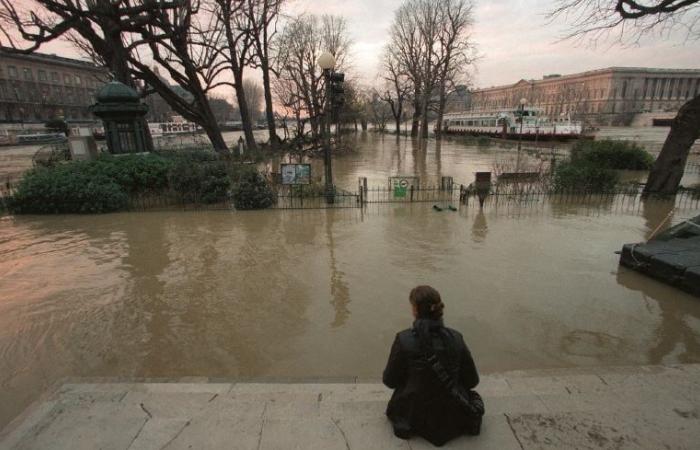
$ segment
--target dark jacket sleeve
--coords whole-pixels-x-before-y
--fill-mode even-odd
[[[463,386],[467,389],[472,389],[478,385],[479,381],[479,376],[471,354],[469,350],[462,340],[461,348],[462,346],[462,355],[460,367],[460,380]]]
[[[407,368],[406,356],[402,350],[400,340],[398,334],[397,334],[393,343],[387,365],[383,373],[383,383],[389,388],[394,389],[404,384],[407,377],[408,366]]]

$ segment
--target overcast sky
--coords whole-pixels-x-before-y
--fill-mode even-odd
[[[540,78],[545,74],[558,73],[564,74],[612,66],[658,67],[665,68],[700,68],[700,42],[696,41],[683,44],[685,36],[676,36],[669,40],[647,39],[640,46],[633,48],[612,47],[608,44],[595,49],[577,45],[572,42],[558,42],[565,29],[564,23],[548,24],[544,14],[552,7],[553,0],[475,0],[475,23],[473,35],[482,58],[478,63],[473,85],[479,87],[485,87],[516,82],[521,79]],[[394,12],[403,0],[294,0],[293,9],[298,12],[341,14],[347,18],[354,42],[353,51],[353,61],[358,72],[369,83],[376,74],[382,47],[386,44],[386,34],[392,21]]]
[[[477,88],[516,82],[521,79],[541,78],[545,74],[559,73],[564,74],[612,66],[657,67],[662,68],[700,68],[700,41],[686,41],[682,35],[665,40],[648,38],[637,47],[627,48],[603,45],[596,49],[577,45],[572,42],[558,42],[565,28],[564,23],[548,24],[544,15],[551,7],[554,0],[475,0],[475,23],[472,35],[482,57],[478,63],[473,83]],[[291,0],[288,9],[289,14],[309,13],[342,15],[346,18],[353,41],[352,58],[354,75],[369,85],[375,80],[382,48],[386,43],[388,30],[392,21],[394,12],[403,0]],[[76,57],[75,52],[65,44],[52,44],[41,50]]]

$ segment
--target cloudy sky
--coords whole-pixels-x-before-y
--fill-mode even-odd
[[[700,40],[687,41],[684,35],[673,36],[669,39],[647,38],[638,46],[626,48],[604,44],[594,48],[578,45],[571,41],[559,42],[566,28],[564,23],[548,24],[544,14],[552,7],[554,0],[475,0],[475,11],[473,36],[482,57],[477,66],[473,79],[473,86],[484,87],[515,82],[521,79],[541,78],[545,74],[557,73],[564,74],[612,66],[626,66],[670,68],[700,68]],[[352,59],[355,76],[370,85],[376,78],[379,60],[394,13],[403,0],[290,0],[287,14],[336,14],[346,17],[353,40]],[[77,56],[66,44],[54,43],[41,50],[69,56]]]
[[[639,47],[623,48],[599,45],[597,49],[578,45],[572,42],[559,42],[566,28],[564,23],[548,24],[544,14],[553,7],[553,0],[475,0],[475,24],[472,35],[483,58],[479,61],[473,84],[478,87],[484,87],[515,82],[522,78],[541,78],[543,74],[558,73],[563,74],[611,66],[625,66],[675,68],[700,68],[700,41],[687,42],[684,35],[674,36],[670,39],[645,39]],[[393,19],[393,13],[402,0],[295,0],[292,8],[296,12],[340,14],[347,18],[354,42],[353,59],[356,69],[367,82],[371,82],[377,71],[379,54],[386,41],[386,33]]]

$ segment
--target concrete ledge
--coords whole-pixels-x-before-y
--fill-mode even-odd
[[[191,378],[183,380],[84,379],[66,381],[31,407],[0,434],[0,449],[237,449],[352,449],[431,448],[422,438],[403,441],[394,437],[383,412],[391,392],[379,383],[354,380],[297,380],[293,383],[265,380],[216,380]],[[460,438],[444,448],[502,449],[581,448],[624,449],[659,448],[694,449],[700,441],[700,365],[591,368],[511,372],[484,376],[479,389],[485,400],[487,412],[481,436]]]

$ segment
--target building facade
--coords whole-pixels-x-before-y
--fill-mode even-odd
[[[52,55],[37,53],[27,55],[11,53],[0,47],[0,123],[41,123],[47,120],[63,116],[67,122],[92,122],[96,120],[87,107],[95,102],[95,91],[108,80],[108,70],[83,61]]]
[[[526,99],[528,105],[540,108],[543,114],[553,119],[566,116],[583,122],[588,125],[629,125],[638,113],[675,112],[690,99],[700,94],[700,69],[666,69],[613,67],[569,75],[549,75],[539,80],[522,80],[512,85],[500,86],[472,91],[471,110],[488,110],[517,108],[521,99]]]

